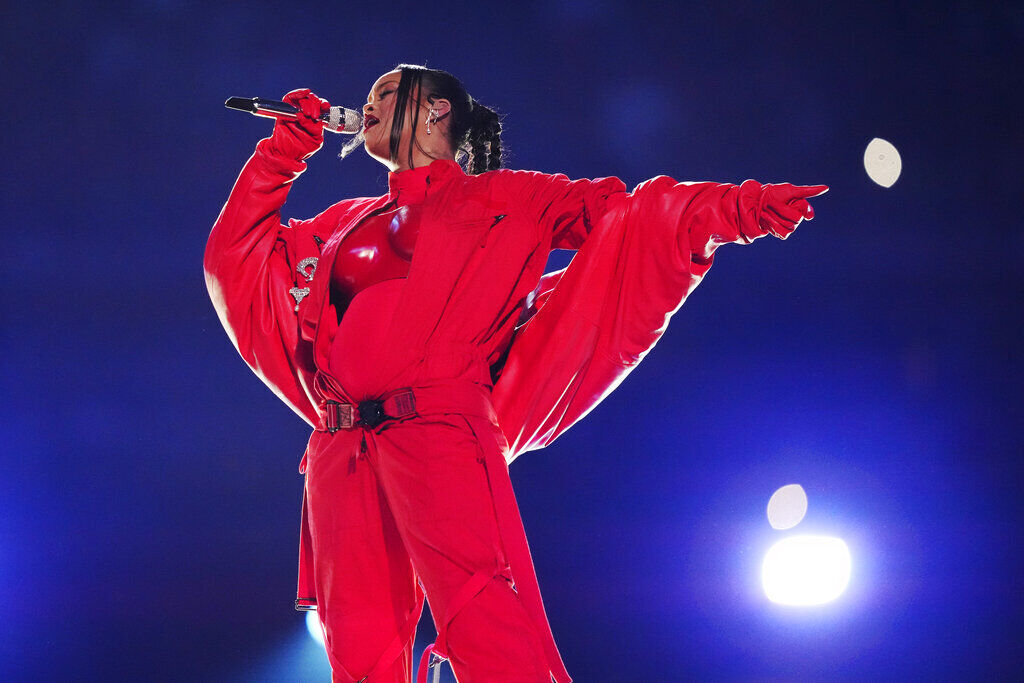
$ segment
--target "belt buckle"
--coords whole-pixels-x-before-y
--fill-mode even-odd
[[[341,429],[351,429],[353,425],[352,412],[352,404],[345,404],[328,399],[325,403],[325,425],[328,432],[332,434]]]
[[[388,419],[383,407],[383,401],[377,400],[366,400],[359,403],[358,407],[359,419],[358,424],[372,429]]]
[[[415,412],[415,398],[411,389],[406,389],[392,397],[396,414],[390,416],[385,410],[385,400],[379,399],[370,399],[362,401],[357,406],[332,400],[325,400],[325,425],[328,432],[333,433],[341,429],[351,429],[356,426],[361,426],[373,429],[385,421],[403,417]],[[359,419],[354,421],[353,416],[354,409],[358,410]]]

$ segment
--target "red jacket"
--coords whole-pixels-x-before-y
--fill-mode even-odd
[[[389,367],[381,368],[382,388],[414,386],[429,373],[455,373],[474,359],[485,359],[491,375],[479,381],[493,385],[492,401],[509,445],[508,460],[552,442],[610,393],[655,345],[671,317],[709,269],[717,246],[731,242],[747,243],[768,233],[759,224],[765,187],[752,179],[738,185],[712,182],[680,183],[661,175],[629,191],[618,178],[570,181],[566,176],[502,169],[471,177],[452,161],[437,161],[423,207],[419,235],[407,282],[388,337],[401,341]],[[280,211],[292,182],[305,170],[306,163],[273,155],[263,139],[242,171],[209,237],[204,262],[208,289],[220,319],[243,359],[286,404],[313,426],[321,426],[320,401],[314,389],[317,367],[326,368],[325,356],[338,321],[328,299],[329,276],[339,241],[371,213],[389,207],[400,187],[401,174],[392,174],[387,196],[343,200],[312,219],[281,224]],[[554,248],[579,250],[566,270],[543,275],[548,253]],[[308,546],[300,554],[300,596],[311,595]],[[303,539],[309,532],[303,518]]]

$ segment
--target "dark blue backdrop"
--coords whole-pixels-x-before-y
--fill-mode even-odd
[[[644,363],[610,398],[555,445],[518,460],[512,470],[551,622],[569,669],[579,681],[672,681],[689,678],[934,677],[1007,671],[1022,663],[1020,360],[1017,352],[1024,244],[1020,213],[1022,5],[967,2],[921,4],[624,3],[611,0],[536,2],[229,3],[155,0],[135,3],[17,3],[2,10],[3,131],[2,466],[0,478],[0,678],[11,680],[305,680],[322,662],[292,610],[301,479],[296,470],[308,429],[245,368],[225,336],[207,299],[200,265],[205,238],[244,160],[272,124],[223,109],[227,95],[275,97],[303,85],[340,104],[359,105],[376,76],[400,62],[425,63],[457,73],[476,97],[504,112],[510,166],[585,177],[617,175],[631,185],[662,172],[681,180],[826,183],[832,191],[814,202],[817,217],[789,239],[721,249],[715,267]],[[776,538],[762,512],[772,490],[795,480],[808,490],[811,511],[800,528],[842,535],[855,557],[852,584],[841,600],[823,608],[796,611],[770,605],[759,591],[759,559]],[[340,163],[333,137],[294,188],[284,216],[309,217],[341,198],[383,192],[386,172],[361,152]],[[893,141],[903,156],[904,174],[890,190],[871,183],[862,166],[863,147],[875,136]]]

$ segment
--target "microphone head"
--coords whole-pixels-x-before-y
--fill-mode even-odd
[[[331,107],[329,112],[324,116],[325,128],[333,132],[348,134],[354,134],[359,132],[362,126],[362,118],[360,114],[353,110],[342,107]]]

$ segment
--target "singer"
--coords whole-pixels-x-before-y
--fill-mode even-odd
[[[460,682],[570,682],[548,624],[506,464],[519,455],[549,444],[608,395],[656,344],[671,317],[710,268],[719,245],[751,242],[767,234],[783,239],[814,212],[807,200],[828,190],[825,185],[690,182],[658,176],[629,191],[617,177],[591,180],[502,168],[501,124],[495,112],[475,101],[451,73],[402,64],[379,78],[368,93],[359,143],[390,170],[386,195],[340,201],[313,218],[281,224],[280,212],[291,186],[323,143],[323,121],[329,104],[306,89],[291,91],[284,100],[302,110],[297,118],[276,120],[272,136],[257,142],[211,232],[204,257],[208,292],[233,344],[257,375],[314,429],[300,466],[304,479],[297,609],[317,609],[335,682],[408,682],[413,675],[413,639],[425,596],[439,636],[418,665],[422,682],[429,666],[447,658]],[[567,269],[544,275],[544,265],[551,249],[578,250]]]

